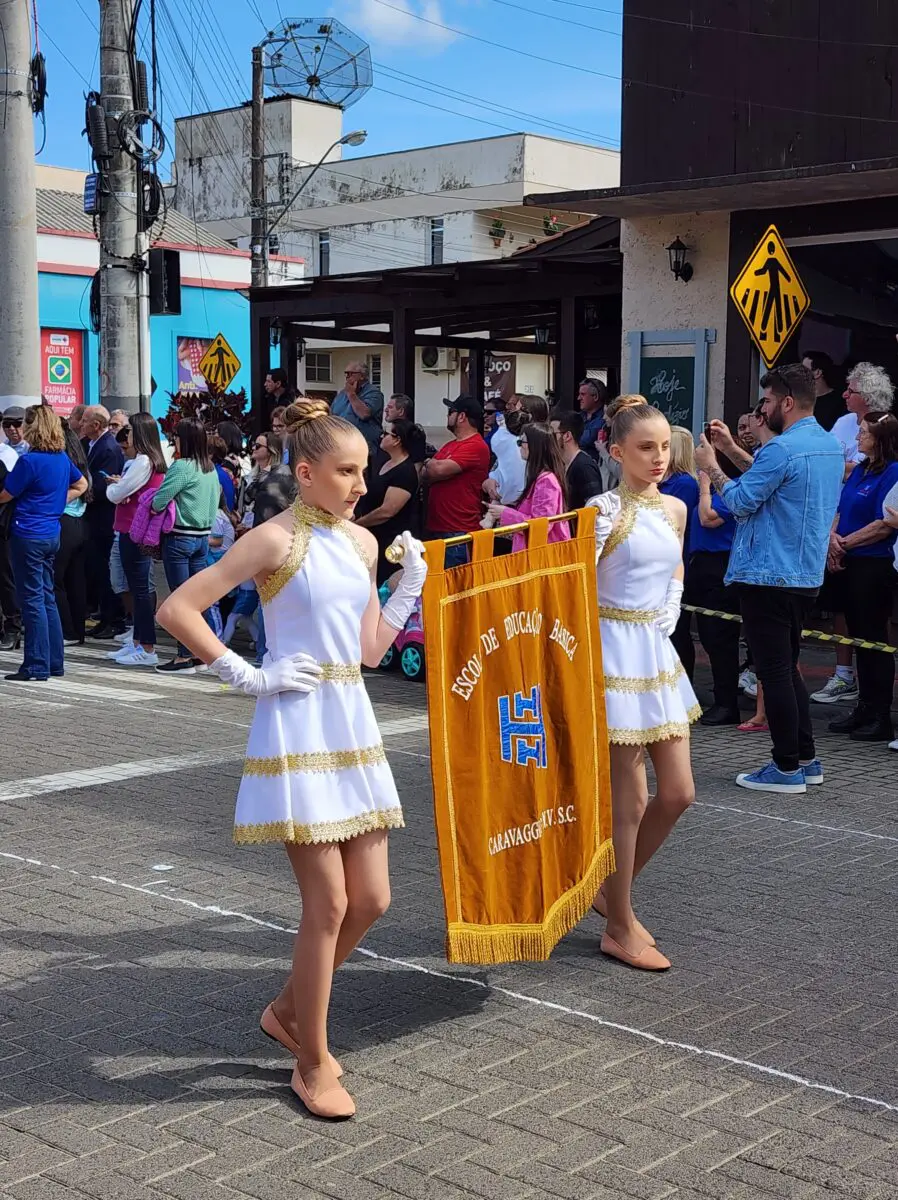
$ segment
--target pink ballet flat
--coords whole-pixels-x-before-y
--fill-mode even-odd
[[[298,1059],[300,1055],[300,1048],[297,1042],[291,1038],[278,1019],[270,1003],[264,1011],[260,1020],[260,1028],[265,1035],[283,1046],[294,1058]],[[339,1062],[334,1056],[329,1054],[329,1061],[331,1068],[338,1079],[343,1076],[343,1068]]]
[[[603,954],[616,959],[635,969],[650,971],[664,971],[670,969],[672,963],[653,946],[646,945],[636,956],[630,953],[606,933],[602,938],[600,947]]]
[[[607,906],[604,895],[600,889],[592,905],[592,910],[607,920]],[[642,936],[646,937],[651,947],[656,947],[656,940],[642,924],[637,921],[637,926],[639,931]]]
[[[348,1092],[339,1084],[325,1091],[315,1098],[309,1093],[297,1064],[294,1069],[291,1081],[291,1088],[311,1114],[327,1120],[346,1120],[355,1115],[356,1109],[354,1102]]]

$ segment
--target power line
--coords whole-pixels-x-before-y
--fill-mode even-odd
[[[443,95],[468,103],[474,106],[540,124],[550,129],[579,135],[607,142],[614,148],[619,147],[619,140],[612,139],[581,128],[551,121],[537,115],[508,107],[491,100],[468,93],[458,92],[445,85],[433,82],[425,82],[418,77],[375,62],[377,70],[384,73],[398,82],[436,94]],[[494,123],[472,115],[469,119],[480,121],[486,125]],[[415,99],[413,103],[421,103]]]
[[[380,6],[453,34],[488,46],[492,49],[502,49],[517,56],[617,82],[646,87],[665,92],[674,91],[683,96],[692,96],[712,100],[720,104],[738,104],[829,119],[840,119],[892,124],[898,124],[898,118],[868,116],[855,113],[850,114],[820,111],[772,103],[766,100],[754,99],[750,100],[712,94],[662,83],[658,83],[616,75],[578,64],[553,59],[474,34],[445,24],[391,3],[387,0],[373,0]]]

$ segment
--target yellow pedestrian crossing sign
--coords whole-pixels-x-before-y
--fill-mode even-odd
[[[748,328],[764,362],[768,369],[774,366],[786,343],[809,308],[810,299],[776,226],[771,225],[757,245],[730,290],[731,297]]]
[[[240,369],[241,363],[223,335],[219,333],[212,342],[199,364],[199,370],[211,390],[225,391]]]

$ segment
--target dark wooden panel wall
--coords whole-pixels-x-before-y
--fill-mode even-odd
[[[898,154],[898,0],[684,0],[624,0],[622,155],[622,183],[627,185],[739,174],[888,157]]]

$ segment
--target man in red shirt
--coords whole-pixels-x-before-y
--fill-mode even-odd
[[[483,415],[481,407],[472,397],[463,395],[452,401],[444,401],[448,409],[447,425],[454,438],[441,448],[424,466],[423,481],[428,487],[425,539],[443,539],[478,530],[483,515],[482,486],[489,472],[490,451],[482,435]],[[467,560],[466,546],[448,548],[445,561],[447,566],[459,565]]]

